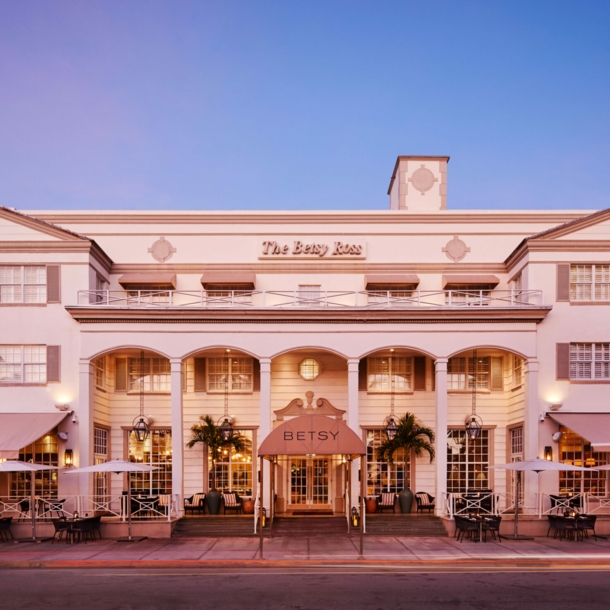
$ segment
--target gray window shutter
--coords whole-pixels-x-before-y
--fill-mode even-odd
[[[432,383],[431,390],[434,391],[436,390],[436,364],[433,360],[432,365]]]
[[[260,391],[260,363],[258,359],[253,359],[253,391]]]
[[[194,392],[206,392],[206,358],[194,358]]]
[[[503,390],[503,357],[491,357],[491,390]]]
[[[61,382],[61,346],[47,346],[47,382]]]
[[[570,343],[556,343],[556,376],[557,380],[570,380]]]
[[[557,288],[556,301],[560,302],[562,301],[570,301],[570,264],[557,264]]]
[[[115,375],[115,391],[120,392],[127,392],[127,358],[116,358]]]
[[[414,390],[418,391],[419,390],[426,391],[426,357],[414,357]]]
[[[61,303],[60,273],[60,265],[49,265],[46,267],[47,281],[47,303]]]
[[[358,378],[358,391],[367,391],[367,360],[368,359],[364,358],[359,361]]]

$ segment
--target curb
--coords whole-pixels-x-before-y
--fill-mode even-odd
[[[528,568],[563,569],[583,570],[590,569],[610,570],[610,558],[596,559],[565,559],[555,558],[543,559],[522,557],[518,559],[493,560],[475,559],[431,560],[353,560],[349,561],[317,560],[279,560],[275,559],[231,560],[59,560],[16,560],[0,561],[0,569],[165,569],[204,568],[231,569],[316,568],[320,567],[335,568],[360,568],[364,567],[413,569],[440,568],[520,569]]]

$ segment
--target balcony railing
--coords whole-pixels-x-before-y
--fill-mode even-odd
[[[523,308],[540,307],[544,305],[542,291],[536,290],[470,290],[466,291],[452,290],[426,291],[416,290],[398,297],[393,291],[322,291],[318,293],[294,291],[228,291],[221,296],[204,291],[160,290],[117,291],[102,290],[98,291],[78,291],[77,307],[105,308],[191,309],[285,309],[290,308],[313,309],[352,309],[373,310],[427,308]]]

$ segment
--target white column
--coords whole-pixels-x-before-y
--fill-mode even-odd
[[[361,439],[362,433],[359,423],[359,359],[348,359],[348,425],[357,435]],[[360,487],[358,477],[358,472],[361,460],[353,460],[351,463],[351,499],[353,507],[358,505],[357,500],[360,494]],[[364,472],[362,476],[367,476]],[[351,511],[351,506],[347,508]],[[361,363],[364,367],[365,362]]]
[[[77,423],[73,425],[73,432],[69,432],[69,436],[78,437],[78,452],[76,466],[81,467],[93,465],[93,416],[94,394],[94,370],[93,363],[88,360],[80,360],[79,365],[79,390],[78,407],[75,411]],[[78,493],[82,495],[92,495],[93,489],[93,483],[92,476],[88,474],[79,475],[80,482]]]
[[[438,358],[435,363],[436,413],[436,428],[435,432],[436,436],[435,448],[436,452],[435,458],[436,464],[436,514],[441,516],[443,508],[443,495],[447,490],[447,437],[448,415],[447,382],[447,358]]]
[[[260,420],[259,433],[257,437],[259,447],[263,440],[271,433],[271,358],[260,358]],[[260,496],[263,503],[267,510],[267,514],[270,515],[269,497],[270,497],[270,466],[268,460],[262,460],[264,472],[262,477],[263,481],[263,490],[257,484],[257,491]]]
[[[538,376],[539,364],[537,360],[533,359],[528,359],[526,363],[524,375],[525,379],[524,406],[524,460],[534,459],[539,456],[539,448],[538,431],[540,423],[540,409],[538,391]],[[525,473],[524,484],[524,500],[527,506],[533,505],[534,500],[534,496],[538,491],[538,474],[531,472]]]
[[[184,443],[183,416],[183,379],[182,360],[174,358],[170,360],[171,382],[171,418],[172,440],[172,493],[178,496],[177,505],[179,516],[183,516],[184,472]]]

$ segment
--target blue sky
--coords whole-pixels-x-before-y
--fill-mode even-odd
[[[608,165],[610,154],[610,2],[590,0],[450,0],[401,1],[279,0],[82,0],[0,1],[0,204],[21,209],[288,209],[388,209],[387,188],[397,154],[449,155],[448,206],[453,209],[595,209],[610,207]]]

